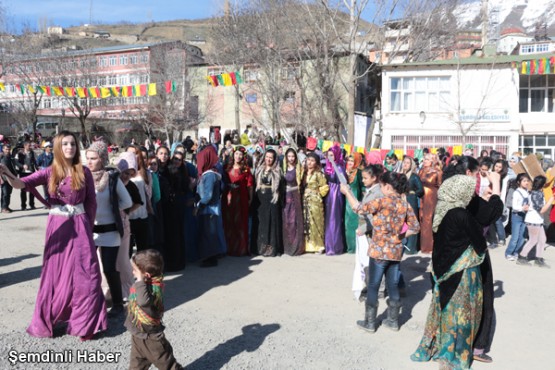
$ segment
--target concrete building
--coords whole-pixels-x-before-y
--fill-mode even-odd
[[[475,154],[484,149],[493,149],[507,154],[519,150],[525,152],[543,152],[554,158],[555,131],[552,124],[555,117],[555,74],[522,74],[521,63],[534,59],[550,59],[554,54],[516,56],[474,57],[464,59],[382,66],[382,112],[376,113],[382,122],[382,148],[404,149],[432,148],[474,144]]]

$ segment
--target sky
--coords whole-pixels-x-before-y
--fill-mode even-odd
[[[196,19],[207,18],[221,13],[223,0],[92,0],[92,23],[115,23],[123,21],[135,23],[140,23],[152,20],[157,21],[162,21],[180,19]],[[18,29],[26,22],[33,27],[37,27],[39,19],[47,18],[51,24],[65,27],[86,24],[90,22],[91,16],[91,0],[2,0],[1,2],[4,6],[8,14],[8,21]]]
[[[181,19],[201,19],[223,14],[223,0],[0,0],[0,4],[4,6],[8,15],[8,27],[10,31],[20,31],[24,23],[36,29],[38,28],[39,20],[47,18],[49,24],[58,25],[65,27],[74,26],[90,23],[91,15],[91,1],[92,3],[92,23],[117,23],[123,21],[134,23],[141,23],[151,21],[161,21]],[[363,14],[363,19],[373,20],[369,6]]]

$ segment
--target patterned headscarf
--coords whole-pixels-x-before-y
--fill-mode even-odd
[[[341,149],[339,145],[334,145],[328,150],[328,154],[331,151],[334,155],[334,160],[337,166],[339,167],[343,167],[344,169],[344,161]],[[330,175],[334,173],[334,169],[332,163],[328,160],[326,155],[326,161],[325,174]]]
[[[108,164],[108,153],[106,144],[102,141],[94,141],[89,147],[86,151],[88,152],[91,151],[97,153],[102,162],[103,166],[109,165]]]
[[[125,171],[129,169],[134,169],[136,172],[138,169],[137,162],[135,154],[130,152],[123,152],[118,156],[117,166],[120,172],[121,172]]]
[[[437,232],[438,228],[446,214],[449,210],[460,207],[465,208],[470,202],[475,192],[476,178],[464,175],[455,175],[444,181],[440,187],[438,193],[438,202],[435,211],[433,221],[433,231]]]

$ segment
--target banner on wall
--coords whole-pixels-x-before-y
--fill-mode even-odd
[[[366,147],[366,143],[368,132],[370,125],[372,117],[363,115],[355,114],[354,117],[354,146],[361,147]]]

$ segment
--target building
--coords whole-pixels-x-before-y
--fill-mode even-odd
[[[533,40],[533,37],[527,35],[521,28],[517,27],[510,27],[501,31],[500,37],[497,43],[497,52],[505,54],[512,54],[515,49],[519,44],[528,42]]]
[[[199,107],[201,107],[201,122],[198,132],[199,136],[210,137],[210,132],[217,128],[223,133],[228,130],[236,130],[240,133],[247,128],[253,127],[274,134],[280,132],[284,134],[297,130],[305,132],[317,132],[324,137],[344,137],[346,132],[348,95],[343,83],[349,80],[348,54],[344,52],[334,52],[332,57],[336,60],[337,76],[329,90],[334,96],[332,101],[325,101],[319,88],[318,70],[316,66],[316,57],[302,59],[290,58],[285,65],[244,65],[240,67],[205,65],[197,67],[199,76],[215,76],[238,71],[243,83],[233,86],[221,86],[213,87],[205,78],[193,89],[199,93]],[[356,61],[360,77],[358,81],[355,103],[355,112],[364,117],[371,118],[376,94],[375,69],[371,69],[372,73],[362,73],[372,66],[363,56],[359,56]],[[326,131],[321,128],[332,126],[326,119],[334,121],[339,129],[335,132]],[[273,80],[268,76],[278,76]],[[331,113],[330,106],[335,110]]]
[[[191,106],[185,102],[192,96],[188,90],[188,66],[204,63],[202,51],[198,48],[178,41],[170,41],[145,44],[117,46],[86,50],[75,50],[51,52],[29,57],[15,57],[3,65],[2,80],[6,90],[0,93],[0,103],[22,121],[35,119],[33,117],[55,117],[67,123],[71,120],[106,121],[142,121],[145,126],[165,125],[170,120],[179,122],[192,117],[185,111]],[[171,105],[167,100],[161,103],[159,97],[164,95],[166,81],[173,81]],[[153,94],[131,89],[129,94],[123,92],[123,87],[133,87],[139,89],[150,84],[155,84],[157,93]],[[85,88],[102,88],[101,96],[95,96]],[[54,94],[54,88],[62,87],[62,94]],[[162,114],[162,110],[172,110],[172,116]]]
[[[555,75],[546,73],[554,68],[547,69],[546,63],[555,64],[555,53],[532,56],[524,55],[518,56],[512,55],[446,60],[424,63],[413,63],[382,66],[382,111],[376,114],[381,116],[383,131],[375,133],[382,135],[382,147],[407,150],[427,147],[432,148],[457,146],[469,143],[474,145],[476,151],[493,149],[507,154],[519,150],[525,153],[542,152],[555,158],[555,134],[552,123],[555,117]]]

